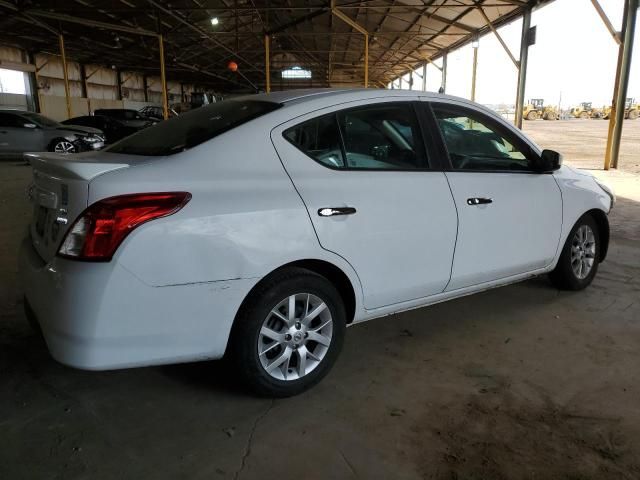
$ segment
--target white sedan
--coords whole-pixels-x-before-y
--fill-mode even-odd
[[[341,348],[347,325],[454,298],[548,273],[555,286],[576,291],[589,285],[607,252],[609,231],[607,215],[614,203],[614,194],[590,175],[562,165],[559,153],[541,149],[517,129],[486,108],[456,97],[386,90],[307,90],[243,97],[203,107],[140,132],[100,152],[78,155],[28,154],[34,177],[28,192],[33,203],[33,220],[20,254],[27,315],[39,323],[52,354],[59,362],[83,369],[109,369],[222,358],[226,353],[236,362],[238,374],[258,393],[276,396],[294,395],[318,382],[329,371]]]

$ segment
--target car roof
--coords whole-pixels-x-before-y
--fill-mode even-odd
[[[306,89],[290,90],[239,97],[236,99],[250,99],[274,102],[283,104],[298,103],[315,100],[320,98],[337,97],[344,97],[350,100],[355,100],[371,98],[378,98],[386,96],[391,96],[395,97],[400,96],[414,97],[419,96],[441,98],[456,98],[447,95],[430,92],[426,92],[410,90],[403,90],[352,88],[318,88],[316,89]]]

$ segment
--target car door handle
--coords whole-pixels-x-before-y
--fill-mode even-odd
[[[485,204],[490,204],[494,201],[490,198],[475,197],[473,198],[468,198],[467,200],[467,204],[471,206],[473,206]]]
[[[352,207],[325,207],[318,210],[318,215],[322,217],[336,216],[343,215],[351,215],[356,213],[356,209]]]

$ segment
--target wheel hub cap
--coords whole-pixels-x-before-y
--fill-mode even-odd
[[[589,225],[581,225],[576,232],[572,240],[571,249],[571,267],[576,277],[581,280],[587,277],[592,270],[596,254],[596,245],[594,232]]]
[[[298,379],[308,374],[318,366],[328,351],[332,339],[333,323],[330,311],[326,304],[318,297],[309,293],[301,293],[292,295],[281,301],[269,312],[262,325],[258,339],[257,352],[262,366],[269,375],[279,380],[289,381]]]

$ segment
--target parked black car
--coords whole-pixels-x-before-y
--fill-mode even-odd
[[[94,111],[94,115],[100,115],[109,117],[119,121],[128,127],[131,127],[140,130],[159,122],[157,122],[143,115],[135,109],[98,109]]]
[[[99,129],[88,127],[65,125],[37,113],[17,110],[0,110],[0,155],[30,152],[50,151],[60,153],[74,153],[84,151],[98,150],[104,146],[104,133]]]
[[[139,129],[125,125],[120,121],[104,115],[94,115],[92,116],[82,116],[69,119],[62,122],[64,125],[91,127],[97,128],[103,131],[105,135],[105,143],[108,144],[113,143],[140,130]]]
[[[154,121],[159,122],[164,120],[164,114],[163,107],[157,106],[146,106],[139,110],[142,115],[147,117]],[[173,108],[169,108],[168,113],[170,118],[174,117],[179,115]]]

